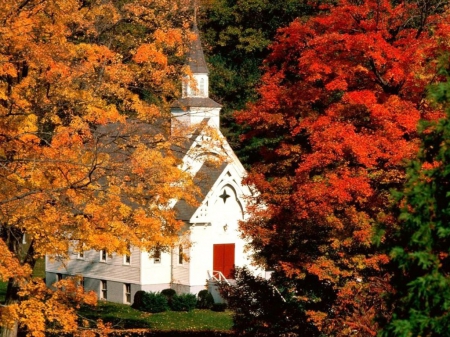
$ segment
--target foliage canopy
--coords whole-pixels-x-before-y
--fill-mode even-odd
[[[286,26],[296,18],[310,15],[317,12],[318,8],[313,4],[298,0],[269,1],[265,0],[202,0],[200,9],[199,22],[203,34],[202,38],[210,69],[211,94],[214,99],[223,105],[221,123],[222,130],[228,139],[243,163],[249,165],[258,160],[254,150],[257,145],[251,138],[243,144],[239,140],[239,135],[243,132],[242,127],[236,123],[232,114],[233,111],[243,109],[249,101],[256,101],[258,94],[255,89],[260,81],[262,74],[261,68],[264,60],[270,52],[268,47],[275,36],[277,29]]]
[[[40,279],[31,279],[31,271],[36,260],[48,255],[66,259],[69,246],[75,247],[75,252],[93,249],[126,254],[130,244],[149,251],[157,247],[167,247],[174,243],[181,225],[176,219],[170,204],[174,198],[182,198],[193,203],[196,189],[187,173],[178,169],[178,160],[173,150],[178,138],[169,132],[168,101],[177,94],[177,80],[182,70],[182,59],[190,34],[187,30],[191,16],[189,2],[160,0],[67,1],[63,0],[3,0],[0,10],[0,279],[9,281],[6,304],[0,308],[0,323],[4,334],[14,335],[19,325],[33,336],[42,336],[47,321],[57,321],[65,332],[76,328],[74,313],[67,305],[85,301],[91,303],[96,299],[90,294],[83,294],[82,287],[65,280],[56,285],[57,292],[48,291]],[[21,245],[24,234],[29,243],[25,248]]]
[[[389,211],[393,201],[389,190],[403,185],[405,177],[405,160],[415,157],[418,147],[417,123],[420,119],[435,120],[442,114],[424,99],[426,86],[439,78],[435,61],[440,52],[449,48],[449,14],[439,1],[409,1],[401,2],[364,0],[358,2],[344,1],[328,6],[329,13],[311,18],[305,22],[296,19],[289,27],[280,30],[267,59],[258,101],[237,114],[237,120],[250,129],[243,139],[260,139],[259,160],[253,167],[246,181],[260,191],[250,208],[251,218],[241,225],[244,233],[249,236],[257,258],[277,271],[275,282],[289,284],[306,314],[306,321],[315,323],[316,332],[341,336],[352,334],[360,336],[375,335],[378,327],[374,319],[376,312],[388,314],[380,295],[390,289],[387,265],[389,257],[376,249],[371,243],[375,222],[386,222],[388,237],[396,224],[396,216]]]
[[[450,234],[450,120],[450,81],[433,86],[430,93],[434,100],[446,107],[446,116],[435,123],[422,123],[420,133],[422,142],[417,160],[413,161],[408,168],[405,189],[397,195],[402,205],[400,223],[393,236],[385,244],[390,250],[391,261],[395,267],[391,283],[395,291],[389,298],[389,302],[393,307],[393,316],[380,335],[385,336],[446,336],[450,328],[449,306],[450,302],[450,262],[449,258]],[[445,63],[448,68],[448,56]]]

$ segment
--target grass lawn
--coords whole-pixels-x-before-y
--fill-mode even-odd
[[[6,296],[7,284],[6,282],[1,282],[0,280],[0,303],[4,303],[5,297]]]
[[[35,266],[33,270],[33,277],[45,278],[45,259],[42,258],[37,260]]]
[[[113,303],[109,302],[99,301],[98,307],[83,307],[78,312],[81,318],[87,319],[93,328],[97,320],[102,319],[104,323],[111,323],[114,328],[118,329],[122,328],[127,329],[139,328],[163,331],[177,330],[180,331],[230,331],[233,323],[231,311],[220,312],[216,312],[208,310],[201,310],[197,309],[190,312],[176,312],[170,311],[154,314],[142,312],[134,309],[127,305]],[[33,276],[42,278],[45,277],[45,272],[44,259],[38,261],[33,271]],[[7,282],[0,282],[0,303],[4,303],[6,292]]]
[[[218,331],[227,331],[231,330],[232,324],[232,312],[228,311],[222,312],[216,312],[209,310],[202,310],[196,309],[190,312],[176,312],[170,311],[154,314],[142,312],[134,309],[127,305],[113,303],[100,301],[97,307],[85,307],[79,310],[79,315],[89,320],[95,321],[100,318],[105,322],[112,323],[113,328],[144,328],[165,331],[170,330],[193,331],[211,330]]]
[[[34,267],[33,272],[33,277],[44,278],[45,276],[45,261],[44,259],[40,259],[36,261],[35,269]],[[8,282],[4,282],[0,281],[0,303],[4,303],[6,293],[7,283]]]

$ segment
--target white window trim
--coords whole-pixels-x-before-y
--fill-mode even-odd
[[[178,254],[178,263],[179,265],[183,265],[184,263],[184,249],[182,245],[179,245]]]
[[[127,254],[123,256],[123,265],[131,265],[131,254],[129,255]],[[127,260],[128,258],[128,262]]]
[[[154,264],[160,264],[161,262],[161,251],[160,249],[156,249],[154,252],[152,257],[153,259]]]
[[[127,304],[131,304],[131,284],[127,283],[124,283],[124,303]],[[129,291],[129,292],[127,291],[128,289]]]
[[[107,252],[106,254],[106,250],[101,250],[100,253],[100,262],[106,262],[108,257]]]
[[[107,299],[108,295],[107,294],[108,291],[107,286],[107,281],[105,280],[100,280],[100,299],[108,300]]]

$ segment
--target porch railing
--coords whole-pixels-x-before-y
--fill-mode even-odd
[[[227,279],[223,274],[221,271],[212,271],[212,274],[209,270],[208,272],[209,280],[215,282],[224,282],[229,285],[230,285],[229,281]]]

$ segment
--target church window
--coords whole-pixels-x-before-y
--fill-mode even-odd
[[[131,261],[131,255],[127,254],[124,256],[124,259],[123,264],[128,265],[130,265]]]
[[[125,303],[130,304],[131,302],[131,284],[124,284],[124,297]]]
[[[221,198],[222,198],[224,203],[226,203],[227,199],[231,196],[230,195],[229,196],[224,188],[222,195],[218,196]]]
[[[107,299],[107,281],[105,280],[101,280],[100,283],[101,292],[100,293],[101,299]]]
[[[183,81],[182,88],[182,96],[184,97],[188,96],[188,92],[187,87],[188,87],[187,83],[184,83],[187,81]]]
[[[123,264],[126,265],[130,265],[131,263],[131,246],[126,247],[128,248],[129,253],[123,256]]]
[[[161,251],[160,249],[156,249],[153,254],[153,259],[155,264],[160,263],[161,263]]]
[[[178,262],[179,264],[183,264],[184,260],[184,256],[183,247],[181,244],[179,247]]]
[[[106,262],[107,258],[107,254],[106,250],[101,250],[100,253],[100,261],[102,262]]]
[[[205,94],[205,79],[203,78],[202,77],[199,81],[199,94],[200,96],[204,96]]]

